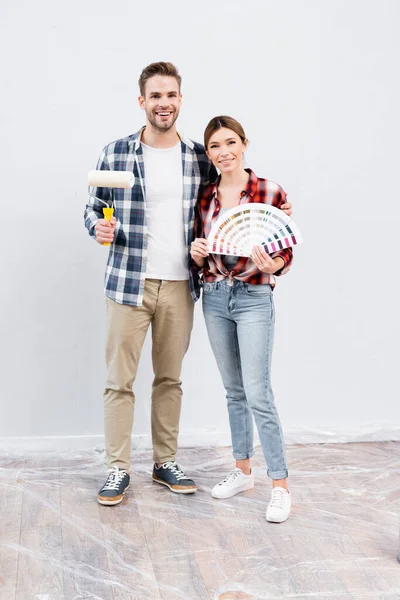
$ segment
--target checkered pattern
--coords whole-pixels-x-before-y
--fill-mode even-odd
[[[293,256],[292,247],[271,254],[271,258],[281,257],[285,266],[274,274],[263,273],[256,266],[251,259],[244,257],[239,257],[238,262],[230,273],[224,264],[221,255],[215,254],[210,254],[202,271],[203,282],[222,281],[228,277],[252,284],[269,284],[273,288],[275,284],[275,277],[284,274],[289,271]],[[241,194],[240,204],[253,203],[264,203],[280,208],[286,201],[286,192],[275,182],[257,177],[253,171],[246,169],[249,174],[249,179],[246,187]],[[220,211],[220,204],[217,197],[219,178],[213,184],[205,185],[200,190],[198,203],[196,207],[195,230],[195,237],[202,237],[207,238],[214,222],[218,219]]]
[[[92,188],[92,193],[85,210],[85,224],[91,236],[95,238],[95,224],[99,218],[103,218],[103,203],[114,206],[114,215],[117,220],[114,241],[110,247],[105,276],[105,292],[107,296],[118,303],[136,306],[142,305],[147,261],[147,229],[145,211],[145,199],[146,187],[141,139],[142,128],[139,132],[109,144],[104,148],[97,165],[98,170],[124,170],[133,172],[135,178],[133,189]],[[188,265],[190,260],[189,248],[193,238],[194,210],[199,188],[201,182],[215,180],[217,173],[205,154],[203,146],[186,138],[180,134],[182,157],[184,225],[185,240],[187,245]],[[199,297],[198,277],[190,269],[189,274],[190,290],[194,301]]]

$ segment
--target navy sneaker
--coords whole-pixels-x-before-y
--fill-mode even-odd
[[[152,477],[154,481],[168,487],[173,492],[183,494],[188,494],[196,492],[197,488],[193,480],[189,479],[175,461],[169,461],[162,464],[158,467],[154,464]]]
[[[126,491],[129,487],[130,477],[126,471],[116,466],[109,470],[107,479],[103,487],[99,490],[97,498],[99,503],[103,505],[115,505],[121,502]]]

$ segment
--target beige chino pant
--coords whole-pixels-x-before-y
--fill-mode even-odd
[[[108,469],[117,466],[129,471],[130,465],[131,441],[135,397],[132,388],[137,372],[142,347],[150,324],[152,331],[152,357],[154,376],[152,391],[151,423],[154,461],[160,463],[175,459],[177,448],[182,392],[180,378],[183,358],[188,348],[193,324],[194,305],[190,294],[188,281],[172,281],[147,279],[145,283],[143,306],[137,307],[116,303],[107,297],[107,337],[106,346],[107,380],[104,395],[105,437]]]

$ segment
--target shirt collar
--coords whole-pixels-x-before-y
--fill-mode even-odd
[[[249,178],[245,188],[241,191],[241,198],[247,196],[253,198],[256,192],[258,179],[254,172],[251,169],[247,168],[244,170],[249,174]],[[217,189],[221,179],[221,175],[219,175],[217,179],[213,185],[211,192],[211,198],[215,198],[217,194]]]
[[[134,150],[137,152],[141,144],[141,140],[143,132],[145,128],[145,126],[143,126],[134,136],[133,140],[134,142]],[[182,142],[189,147],[189,148],[193,150],[194,146],[193,142],[185,136],[179,132],[177,130],[177,134],[181,142]]]

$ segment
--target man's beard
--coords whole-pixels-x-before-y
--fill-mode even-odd
[[[163,123],[161,122],[162,123],[157,122],[156,117],[151,113],[147,114],[147,116],[148,120],[153,127],[158,130],[164,132],[169,130],[175,123],[178,117],[179,113],[178,111],[173,111],[172,116],[172,121],[169,120]]]

